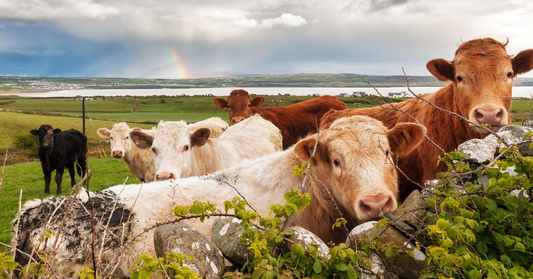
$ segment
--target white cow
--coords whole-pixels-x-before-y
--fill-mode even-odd
[[[404,154],[414,149],[423,137],[422,129],[414,123],[400,123],[389,131],[379,121],[364,116],[337,119],[329,129],[318,135],[312,135],[286,150],[251,161],[244,162],[237,166],[205,176],[135,185],[119,185],[96,194],[95,220],[99,220],[95,242],[99,244],[94,250],[101,264],[107,265],[124,242],[143,232],[149,226],[175,218],[171,212],[172,207],[190,204],[195,200],[215,202],[219,209],[223,209],[223,201],[243,195],[260,216],[268,217],[271,205],[285,203],[284,194],[292,188],[299,188],[303,181],[303,176],[293,176],[293,166],[299,166],[309,160],[313,166],[310,170],[303,191],[310,193],[312,200],[308,207],[291,219],[291,223],[307,228],[326,241],[344,242],[346,235],[341,229],[332,230],[332,225],[339,216],[335,206],[344,214],[349,228],[353,228],[361,220],[369,220],[377,217],[381,211],[394,211],[397,207],[396,199],[398,192],[397,173],[392,161],[393,156]],[[71,277],[83,265],[91,267],[93,261],[88,257],[91,231],[88,199],[86,195],[80,195],[71,213],[72,217],[62,224],[66,203],[64,198],[50,198],[27,202],[20,220],[17,248],[30,255],[33,248],[52,250],[57,237],[57,262],[52,263],[54,272],[60,277]],[[135,259],[141,254],[155,255],[153,240],[153,230],[148,230],[129,245],[117,261],[124,271],[130,270]],[[188,223],[210,238],[211,218],[202,223],[194,218]],[[58,232],[44,243],[40,240],[46,227]],[[16,261],[23,265],[28,262],[24,253],[17,253]],[[63,231],[58,233],[59,225],[63,225]],[[107,226],[107,230],[102,230],[102,224]],[[316,144],[316,154],[312,156]]]
[[[127,165],[130,172],[141,182],[149,182],[154,181],[155,171],[152,149],[141,149],[131,142],[130,135],[130,131],[139,131],[149,135],[154,136],[156,131],[155,127],[150,130],[145,130],[138,128],[131,128],[124,122],[114,124],[111,132],[106,128],[101,128],[97,130],[98,135],[104,138],[109,138],[111,142],[111,152],[113,157],[118,158],[123,158]],[[199,122],[186,125],[188,131],[192,133],[201,128],[208,128],[211,132],[209,137],[218,137],[230,126],[219,117],[213,117]]]
[[[209,129],[199,129],[193,133],[189,132],[186,127],[186,123],[182,121],[160,121],[155,136],[139,131],[132,131],[130,135],[134,143],[139,147],[145,149],[151,148],[156,171],[155,180],[163,180],[202,175],[231,167],[245,160],[261,157],[282,150],[282,136],[279,129],[269,121],[264,119],[258,114],[238,124],[231,126],[218,138],[209,138],[210,133]]]

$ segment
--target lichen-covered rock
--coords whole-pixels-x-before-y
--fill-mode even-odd
[[[241,265],[245,264],[247,260],[251,258],[251,255],[248,249],[248,244],[239,242],[239,240],[242,236],[244,229],[240,226],[241,220],[237,218],[230,217],[226,218],[217,218],[214,222],[211,231],[211,240],[231,262]]]
[[[224,258],[220,250],[203,235],[184,222],[180,222],[172,224],[166,225],[157,228],[154,232],[154,244],[157,257],[165,257],[171,251],[195,257],[192,261],[185,260],[184,264],[203,278],[217,279],[222,277],[224,269]]]
[[[287,229],[292,231],[294,235],[292,235],[287,238],[295,243],[300,243],[305,249],[307,244],[318,244],[318,256],[325,260],[330,259],[329,253],[330,251],[329,247],[317,236],[308,230],[298,226],[294,226]],[[290,250],[292,243],[288,242],[284,242],[284,249]]]
[[[407,238],[403,236],[400,232],[390,227],[386,228],[383,232],[376,227],[377,221],[371,221],[362,224],[354,228],[350,233],[346,243],[349,248],[357,247],[362,239],[368,239],[374,236],[379,236],[378,240],[383,243],[393,242],[391,243],[406,249],[404,250],[413,252],[414,256],[413,258],[406,253],[401,253],[395,261],[395,265],[393,267],[393,272],[399,276],[399,278],[408,279],[414,279],[418,278],[418,273],[423,269],[427,267],[427,258],[424,253],[409,243]]]
[[[523,123],[522,121],[522,126],[524,126],[528,127],[533,128],[533,113],[524,118]]]
[[[410,194],[398,208],[395,212],[391,213],[396,217],[400,217],[399,220],[407,223],[417,228],[423,227],[423,219],[425,216],[426,209],[426,205],[425,200],[426,196],[422,195],[417,189]]]
[[[509,125],[509,126],[502,127],[498,133],[508,144],[514,144],[520,142],[530,140],[524,136],[528,132],[533,131],[533,129],[529,127]],[[526,156],[533,156],[533,149],[529,149],[529,143],[523,143],[518,145],[518,150],[521,155]],[[505,147],[504,143],[500,143],[498,148]],[[490,135],[486,137],[494,137],[496,136]]]
[[[466,156],[465,161],[478,164],[486,164],[493,160],[501,148],[506,146],[497,136],[491,134],[483,139],[474,139],[464,142],[458,146],[457,150]],[[510,125],[501,128],[497,135],[501,138],[508,144],[513,144],[527,140],[529,139],[524,136],[527,132],[532,131],[532,128],[521,126],[514,126]],[[524,143],[519,145],[518,144],[520,154],[524,156],[533,156],[533,149],[529,149],[529,143]]]
[[[465,161],[472,163],[482,164],[486,164],[493,160],[498,149],[498,142],[493,135],[493,138],[483,139],[472,139],[462,143],[458,146],[457,150],[462,154],[466,155]]]
[[[375,253],[370,253],[369,257],[371,261],[371,270],[374,274],[361,273],[361,279],[398,279],[398,276],[388,271],[380,256],[379,255]]]

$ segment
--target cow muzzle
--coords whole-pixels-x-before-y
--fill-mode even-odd
[[[238,123],[244,120],[246,118],[242,117],[233,117],[231,120],[231,125],[237,124]]]
[[[494,132],[497,132],[502,126],[509,125],[508,120],[508,112],[503,106],[491,104],[486,104],[479,106],[475,107],[471,112],[469,116],[469,120],[477,124],[482,125],[488,125],[487,129],[488,128]],[[477,131],[483,134],[488,134],[489,132],[482,128],[476,127],[474,126]]]
[[[384,211],[391,212],[395,211],[397,208],[397,203],[396,199],[393,195],[389,194],[381,194],[374,196],[369,196],[359,200],[356,204],[356,208],[357,218],[362,221],[365,221],[377,218],[379,217],[380,213]]]
[[[116,158],[120,158],[123,157],[123,152],[120,150],[113,150],[112,152],[112,156]]]
[[[176,175],[174,173],[168,172],[160,172],[155,175],[155,180],[158,181],[162,181],[167,180],[176,179]]]

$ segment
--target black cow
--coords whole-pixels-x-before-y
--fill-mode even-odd
[[[75,178],[74,164],[76,164],[78,173],[81,177],[86,171],[87,141],[86,136],[74,129],[63,131],[59,129],[54,129],[49,125],[43,125],[37,130],[31,130],[31,134],[39,136],[39,149],[38,154],[41,162],[44,175],[45,185],[44,193],[49,194],[50,190],[50,183],[52,171],[56,170],[55,180],[57,185],[57,194],[62,194],[61,186],[64,169],[68,168],[71,179],[71,186],[76,185]]]

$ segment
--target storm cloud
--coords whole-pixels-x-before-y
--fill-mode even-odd
[[[472,38],[489,37],[502,41],[510,40],[508,49],[511,54],[533,47],[532,29],[533,23],[533,2],[524,0],[510,1],[458,1],[454,0],[432,1],[409,0],[299,1],[270,0],[260,1],[238,0],[221,1],[165,0],[144,1],[132,0],[0,0],[0,75],[9,75],[126,77],[173,78],[234,74],[338,73],[401,75],[403,68],[409,75],[430,75],[425,68],[426,62],[434,58],[452,59],[457,45]]]

